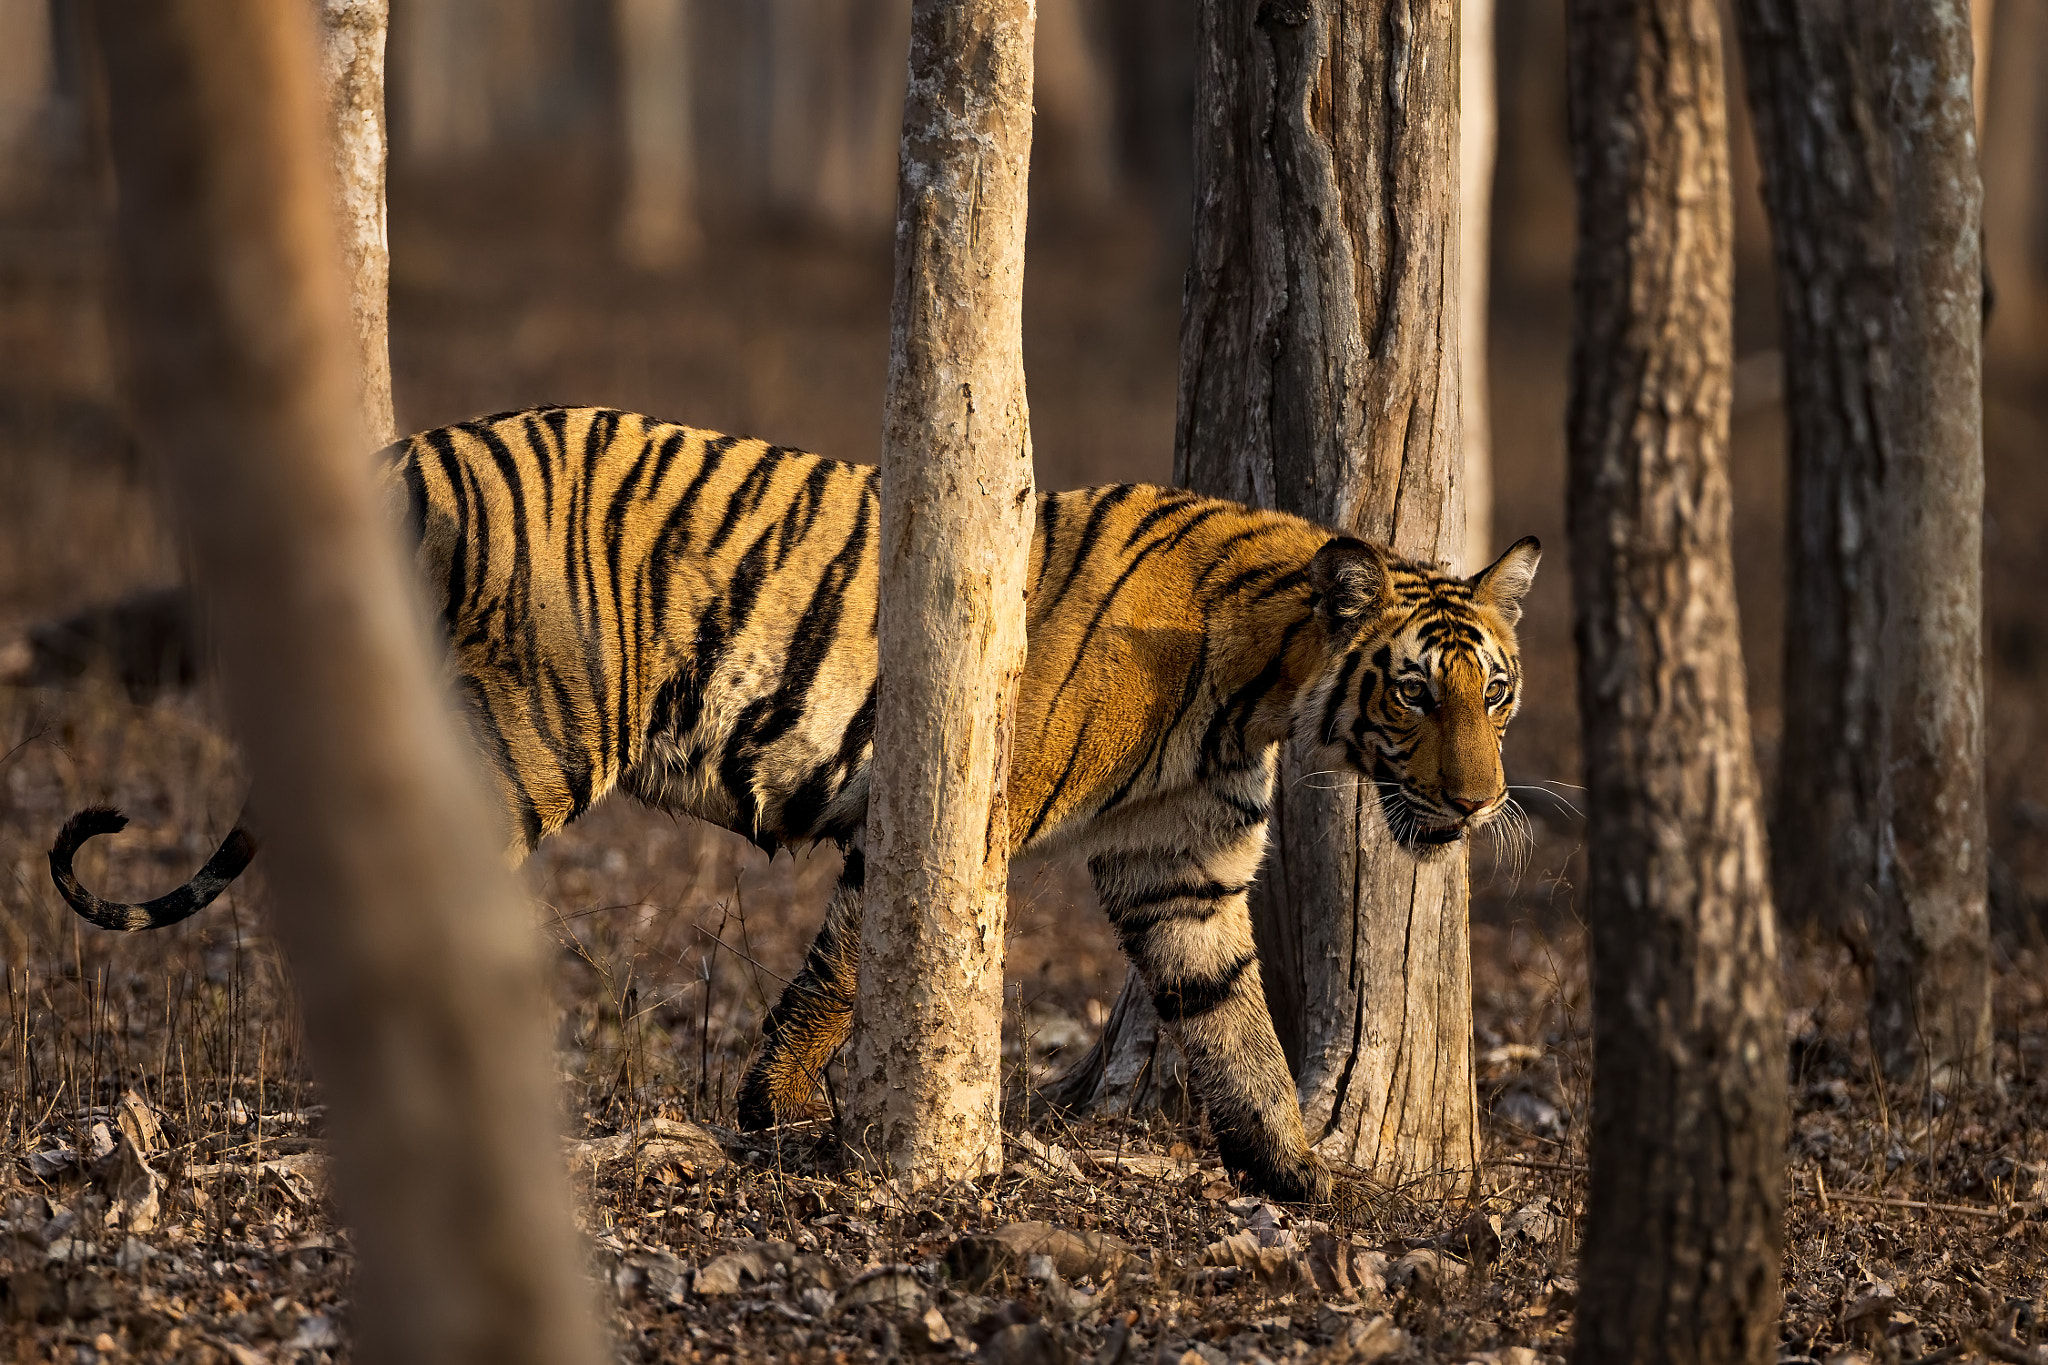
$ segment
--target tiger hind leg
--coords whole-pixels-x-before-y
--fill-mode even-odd
[[[800,971],[765,1019],[760,1050],[742,1080],[738,1096],[739,1119],[744,1129],[761,1130],[784,1122],[829,1116],[827,1108],[817,1097],[825,1068],[850,1035],[857,987],[864,877],[864,857],[857,847],[848,852],[845,870],[833,893],[825,919]]]

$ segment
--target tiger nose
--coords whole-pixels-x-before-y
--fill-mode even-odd
[[[1471,798],[1454,795],[1447,795],[1447,802],[1461,815],[1469,816],[1476,813],[1488,804],[1488,798]]]

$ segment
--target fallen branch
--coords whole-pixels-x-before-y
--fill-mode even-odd
[[[1796,1187],[1794,1192],[1818,1200],[1824,1211],[1829,1201],[1915,1210],[1951,1213],[1996,1220],[2006,1216],[2005,1211],[1969,1205],[1907,1199],[1899,1197],[1862,1195],[1822,1189],[1818,1190],[1801,1189]],[[2048,1357],[2042,1357],[2043,1365],[2048,1365]]]

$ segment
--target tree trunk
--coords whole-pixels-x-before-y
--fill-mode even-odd
[[[1882,726],[1876,909],[1872,925],[1871,1037],[1880,1062],[1893,1077],[1931,1076],[1935,1085],[1989,1078],[1991,1040],[1986,828],[1982,722],[1982,458],[1980,190],[1970,95],[1970,17],[1965,0],[1894,3],[1890,94],[1897,274],[1891,313],[1890,454],[1884,491]]]
[[[843,232],[881,231],[890,224],[897,141],[903,109],[907,7],[889,0],[769,0],[766,105],[769,194],[774,208],[799,222]]]
[[[1283,5],[1244,0],[1203,0],[1197,38],[1196,227],[1182,338],[1175,482],[1220,496],[1309,516],[1424,560],[1455,561],[1464,531],[1456,301],[1445,292],[1457,278],[1458,1],[1325,0]],[[1304,1121],[1319,1152],[1426,1196],[1454,1196],[1470,1188],[1478,1158],[1464,853],[1421,864],[1393,844],[1375,800],[1361,802],[1356,785],[1308,786],[1300,757],[1286,755],[1274,807],[1273,850],[1251,901],[1268,1001],[1299,1086]],[[1128,984],[1114,1016],[1141,1030],[1157,1026]],[[1083,1106],[1095,1098],[1078,1082],[1057,1097]],[[1096,1046],[1112,1058],[1121,1040],[1107,1030]]]
[[[1461,562],[1464,573],[1478,572],[1492,561],[1493,515],[1488,338],[1492,197],[1498,130],[1494,0],[1460,0],[1459,326],[1464,495],[1466,524]]]
[[[967,1179],[1000,1168],[1000,1031],[1009,839],[1006,781],[1016,689],[1025,658],[1024,599],[1035,507],[1021,334],[1035,12],[1032,0],[915,0],[912,13],[881,490],[877,713],[866,847],[869,869],[848,1086],[848,1145],[909,1184]]]
[[[48,116],[48,107],[55,93],[54,41],[50,0],[0,0],[0,195],[14,190],[11,182],[20,171],[15,163],[31,161],[39,149],[34,146],[39,123]]]
[[[385,51],[388,28],[388,0],[322,0],[321,68],[330,108],[343,253],[351,289],[351,312],[361,386],[362,430],[377,447],[397,439],[389,347],[389,250],[386,207]]]
[[[1772,839],[1775,902],[1786,922],[1860,933],[1874,885],[1880,635],[1879,486],[1885,442],[1885,398],[1892,284],[1891,179],[1883,84],[1886,38],[1883,7],[1845,1],[1739,0],[1738,12],[1749,91],[1775,245],[1789,445],[1783,731]]]
[[[219,631],[235,713],[264,804],[276,923],[305,1012],[309,1050],[333,1106],[342,1207],[358,1234],[357,1357],[440,1362],[594,1362],[601,1358],[569,1219],[535,936],[500,861],[473,755],[451,719],[395,533],[365,459],[310,14],[264,0],[100,0],[97,27],[107,55],[132,408],[163,458]]]
[[[489,52],[478,30],[477,0],[410,0],[402,5],[398,69],[404,97],[406,153],[414,165],[433,166],[481,153],[490,143],[492,121],[487,72]]]
[[[2043,0],[2006,0],[1998,9],[1995,46],[1981,113],[1982,122],[1985,247],[1996,302],[1988,321],[1987,344],[2006,356],[2031,360],[2037,355],[2043,307],[2043,275],[2039,252],[2039,223],[2044,182],[2042,122],[2047,113],[2041,92],[2042,48],[2048,37]]]
[[[697,210],[690,0],[615,0],[625,158],[625,192],[619,230],[621,252],[629,263],[647,270],[669,270],[691,259],[702,246]]]
[[[1765,851],[1758,818],[1732,570],[1727,445],[1732,364],[1732,225],[1720,32],[1714,0],[1568,0],[1571,124],[1579,208],[1569,414],[1569,514],[1589,820],[1586,904],[1592,933],[1595,1047],[1594,1116],[1576,1357],[1579,1362],[1770,1362],[1777,1339],[1786,1115],[1784,1035]]]

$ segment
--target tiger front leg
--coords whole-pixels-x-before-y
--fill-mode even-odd
[[[744,1129],[759,1130],[798,1120],[829,1117],[829,1109],[817,1098],[825,1069],[850,1035],[857,987],[864,877],[863,854],[856,848],[848,853],[845,871],[836,886],[823,923],[802,968],[765,1019],[759,1053],[742,1080],[738,1096],[739,1119]]]
[[[1156,1010],[1188,1059],[1194,1088],[1203,1101],[1224,1164],[1257,1192],[1289,1202],[1327,1203],[1332,1193],[1331,1173],[1307,1142],[1294,1083],[1266,1005],[1243,885],[1207,876],[1201,868],[1136,866],[1105,868],[1091,861],[1098,892],[1126,951],[1151,990]]]

